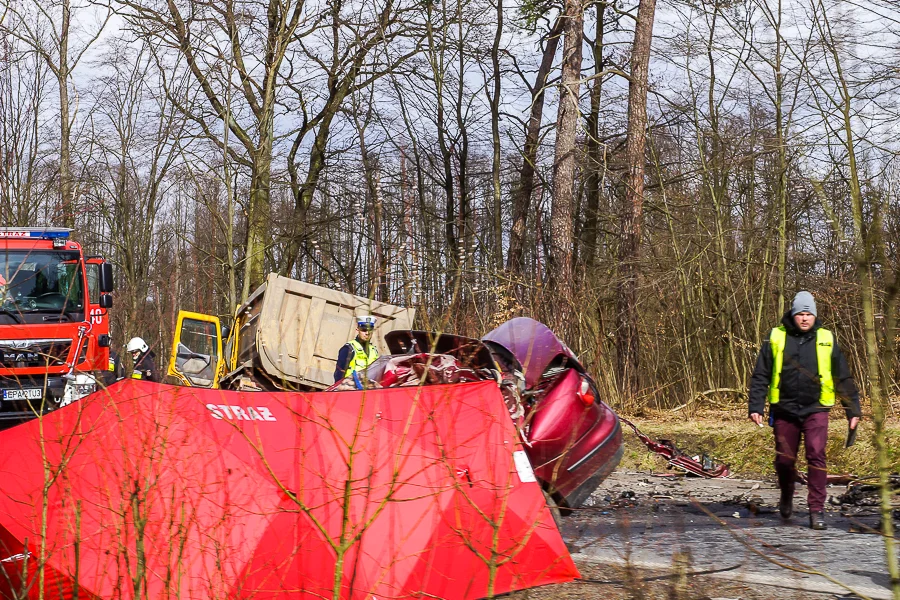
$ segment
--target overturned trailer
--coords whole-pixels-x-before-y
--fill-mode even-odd
[[[379,319],[373,340],[376,346],[384,347],[384,335],[393,329],[411,329],[416,309],[401,307],[287,278],[273,273],[253,292],[245,303],[236,309],[230,328],[224,330],[217,316],[185,311],[179,312],[167,373],[184,385],[214,389],[311,391],[323,390],[332,384],[339,348],[355,336],[356,316],[373,315]]]

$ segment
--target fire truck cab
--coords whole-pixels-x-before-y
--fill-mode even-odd
[[[111,265],[101,257],[86,257],[80,245],[70,239],[71,229],[55,228],[0,228],[0,430],[80,399],[108,381],[110,340],[108,310],[112,305],[113,278]]]

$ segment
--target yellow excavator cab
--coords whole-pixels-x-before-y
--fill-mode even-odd
[[[224,364],[222,330],[219,318],[214,316],[186,311],[179,311],[176,325],[167,374],[177,378],[183,385],[215,389],[219,388],[221,378],[224,374]]]

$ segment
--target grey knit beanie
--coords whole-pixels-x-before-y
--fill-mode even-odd
[[[817,316],[816,304],[812,294],[807,291],[799,291],[794,298],[791,309],[791,316],[794,316],[799,313],[804,312],[808,312],[815,316]]]

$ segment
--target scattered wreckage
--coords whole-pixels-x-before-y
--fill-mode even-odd
[[[840,507],[841,513],[852,520],[864,517],[879,516],[879,522],[873,526],[865,526],[856,521],[850,530],[865,533],[878,532],[881,528],[881,484],[877,475],[858,477],[851,475],[844,475],[839,483],[846,483],[846,489],[842,494],[829,497],[830,504]],[[893,473],[888,478],[888,483],[891,493],[891,506],[893,514],[895,528],[900,526],[900,474]]]
[[[384,335],[390,354],[380,357],[359,377],[347,377],[328,389],[338,391],[456,383],[493,379],[500,388],[508,411],[519,432],[536,475],[551,498],[563,508],[581,507],[591,494],[618,464],[624,451],[621,429],[617,415],[601,400],[596,384],[572,352],[545,324],[521,316],[502,324],[479,340],[460,336],[421,331],[395,330]]]
[[[663,439],[655,440],[643,433],[631,422],[623,417],[618,419],[631,427],[639,440],[647,446],[649,450],[661,456],[667,461],[669,468],[676,468],[687,474],[707,478],[725,478],[730,476],[730,469],[728,465],[717,462],[715,459],[704,453],[694,456],[689,455],[677,446],[673,440]]]
[[[596,384],[571,350],[543,323],[524,317],[512,319],[485,335],[481,340],[440,333],[413,330],[414,311],[271,274],[236,312],[232,330],[224,333],[217,316],[183,312],[179,314],[168,373],[185,385],[213,389],[277,391],[350,390],[460,383],[491,380],[498,384],[532,466],[546,493],[561,506],[571,508],[580,506],[617,465],[624,451],[621,428],[616,414],[602,400]],[[339,348],[354,336],[357,315],[376,315],[375,345],[390,350],[362,375],[360,381],[333,382]]]

